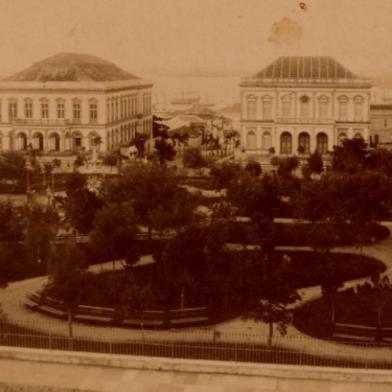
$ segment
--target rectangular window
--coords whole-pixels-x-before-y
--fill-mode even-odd
[[[90,122],[95,123],[97,122],[97,105],[96,103],[92,103],[91,105],[90,103]]]
[[[271,120],[272,118],[272,101],[270,100],[264,100],[263,103],[262,107],[263,117],[264,120]]]
[[[25,118],[32,118],[33,116],[33,109],[32,102],[26,102],[25,105]]]
[[[348,105],[346,101],[341,101],[343,102],[339,102],[339,120],[343,121],[347,121],[348,113]]]
[[[354,105],[354,121],[363,121],[363,106],[362,102],[355,102]]]
[[[65,107],[64,103],[57,103],[57,117],[58,119],[62,119],[65,118]]]
[[[41,118],[47,119],[48,117],[49,119],[49,107],[48,103],[41,103]]]
[[[255,120],[256,118],[256,100],[251,99],[253,100],[248,100],[247,105],[247,119],[250,120]]]
[[[11,121],[17,118],[17,103],[15,102],[11,102],[13,103],[9,103],[9,120]]]
[[[81,116],[81,107],[80,103],[74,103],[73,106],[73,121],[76,122],[80,122]]]
[[[322,119],[327,119],[328,117],[328,102],[322,101],[319,104],[319,118]]]
[[[285,118],[290,118],[291,116],[291,102],[290,100],[286,100],[282,102],[282,117]]]

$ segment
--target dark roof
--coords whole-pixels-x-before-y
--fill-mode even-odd
[[[116,81],[137,79],[137,77],[123,70],[114,64],[93,55],[73,53],[59,53],[44,60],[34,63],[28,68],[12,76],[5,79],[11,81],[38,81],[42,82],[53,81],[95,81],[99,82],[110,81]]]
[[[356,75],[344,67],[331,57],[280,57],[268,66],[257,73],[254,77],[264,79],[308,79],[315,80],[338,79],[357,79]]]

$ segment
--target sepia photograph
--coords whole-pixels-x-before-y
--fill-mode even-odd
[[[392,0],[0,0],[0,392],[392,392]]]

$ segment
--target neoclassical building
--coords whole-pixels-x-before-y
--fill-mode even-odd
[[[324,155],[344,138],[361,137],[368,141],[369,134],[370,82],[353,74],[331,57],[281,57],[253,76],[242,78],[240,83],[241,99],[241,144],[245,153],[263,156],[273,151],[278,155],[308,155],[316,150]]]
[[[135,76],[104,60],[92,55],[69,53],[61,53],[34,64],[30,67],[0,82],[0,150],[26,150],[30,148],[41,151],[42,154],[55,155],[70,154],[81,150],[88,151],[97,143],[101,152],[109,151],[130,142],[137,132],[150,136],[152,131],[151,95],[152,83]]]

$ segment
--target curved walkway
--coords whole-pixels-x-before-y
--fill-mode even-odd
[[[216,340],[231,342],[267,343],[268,327],[265,323],[237,318],[208,328],[192,328],[180,330],[158,331],[146,331],[113,327],[103,327],[74,323],[74,336],[81,338],[117,340],[139,340],[144,339],[194,341],[210,341]],[[0,302],[9,320],[13,323],[48,334],[68,335],[67,322],[26,309],[23,304],[27,293],[38,290],[46,281],[47,277],[40,277],[12,283],[5,289],[0,291]],[[274,340],[275,344],[283,348],[300,350],[310,354],[332,358],[339,358],[347,360],[363,359],[366,355],[367,361],[387,361],[392,364],[392,347],[367,347],[365,353],[363,346],[352,346],[314,338],[304,334],[292,326],[288,326],[287,335],[283,337],[276,336]],[[376,258],[383,262],[387,268],[386,273],[392,275],[392,236],[376,244],[363,247],[362,254]],[[299,290],[304,302],[322,295],[319,286]],[[359,253],[358,249],[351,247],[336,248],[337,252]],[[112,263],[92,267],[92,270],[113,269]],[[354,281],[346,282],[344,288],[355,285],[367,279],[359,279]],[[384,223],[392,232],[392,222]],[[294,249],[288,247],[282,249]]]

